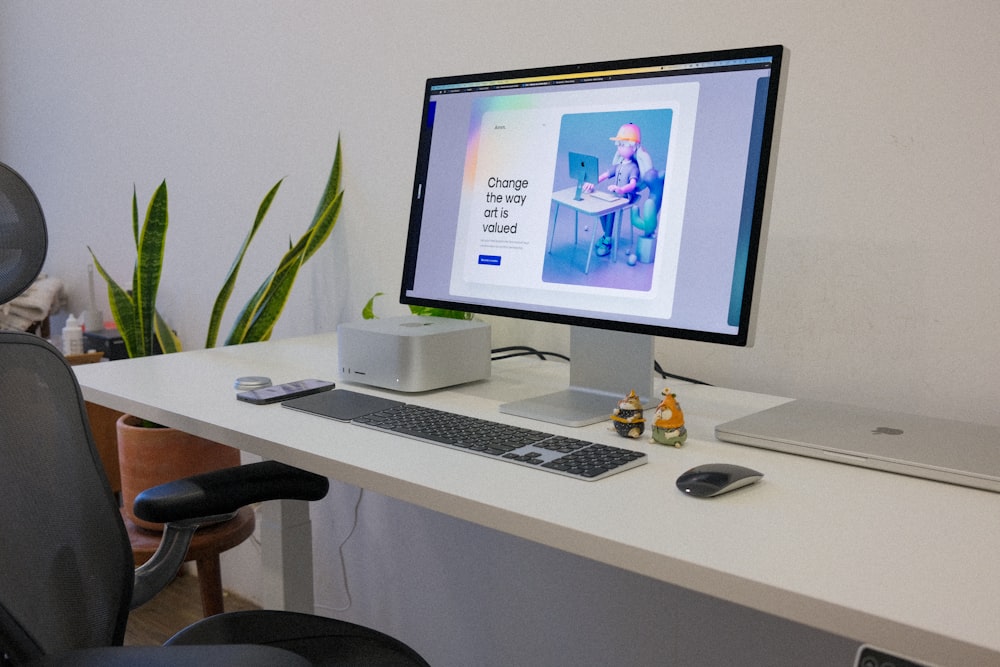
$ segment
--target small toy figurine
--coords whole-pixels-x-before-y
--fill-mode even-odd
[[[610,418],[617,433],[623,437],[638,438],[643,434],[645,420],[643,416],[643,410],[640,400],[633,389],[626,397],[619,401]]]
[[[676,395],[666,388],[662,391],[663,398],[655,410],[655,417],[652,430],[652,440],[665,445],[671,445],[678,448],[682,446],[687,437],[687,431],[685,426],[683,413],[676,399]]]

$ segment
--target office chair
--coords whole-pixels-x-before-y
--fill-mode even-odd
[[[166,523],[161,547],[148,563],[135,570],[128,537],[89,429],[85,407],[76,377],[62,354],[47,342],[29,333],[0,331],[0,536],[0,665],[185,665],[200,664],[280,667],[302,665],[428,665],[413,649],[383,633],[347,622],[307,614],[273,611],[240,612],[209,617],[176,634],[164,647],[122,647],[129,610],[149,600],[176,575],[196,527],[248,504],[279,498],[318,500],[328,493],[326,478],[271,461],[236,467],[165,484],[140,494],[134,508],[143,519]],[[40,207],[26,182],[0,163],[0,304],[9,300],[31,282],[45,259],[46,233]]]
[[[25,291],[40,273],[47,251],[47,234],[41,208],[34,193],[21,176],[0,162],[0,304],[6,303]]]

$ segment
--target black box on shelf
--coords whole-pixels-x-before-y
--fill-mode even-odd
[[[125,359],[128,355],[124,341],[119,334],[118,329],[105,329],[94,331],[88,331],[84,333],[84,345],[85,351],[95,350],[103,353],[105,358],[109,360]]]

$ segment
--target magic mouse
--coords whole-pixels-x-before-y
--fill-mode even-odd
[[[757,482],[763,477],[762,473],[749,468],[733,464],[714,463],[701,465],[691,469],[679,476],[676,482],[678,489],[689,495],[702,498],[714,497]]]

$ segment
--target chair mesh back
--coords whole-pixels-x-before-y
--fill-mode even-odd
[[[122,643],[132,585],[133,567],[130,545],[114,499],[90,435],[85,408],[72,370],[58,351],[46,342],[27,333],[0,333],[0,551],[0,664],[3,652],[15,660],[71,648],[113,645]]]
[[[31,188],[17,173],[5,165],[0,164],[0,304],[10,301],[30,286],[42,268],[47,249],[47,236],[41,207]]]

